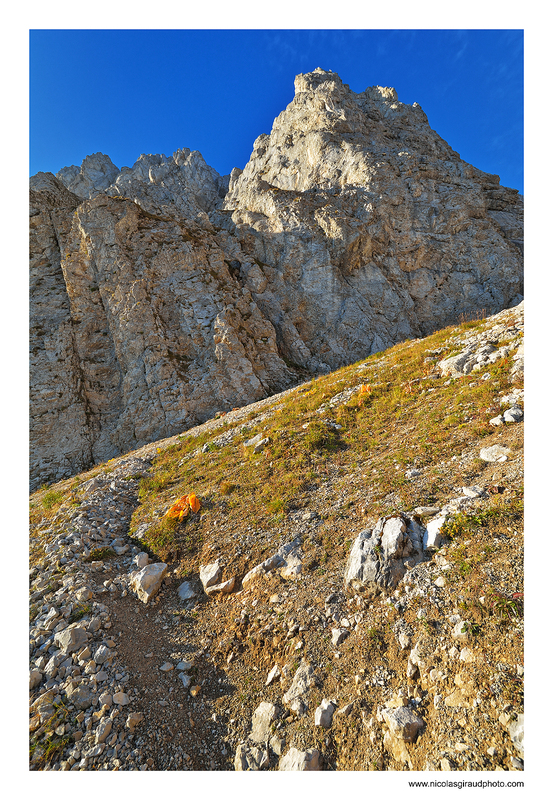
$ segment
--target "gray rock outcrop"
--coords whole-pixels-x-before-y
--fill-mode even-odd
[[[401,516],[381,517],[374,528],[361,531],[353,543],[347,563],[344,579],[345,587],[369,596],[394,589],[403,577],[408,566],[413,566],[423,559],[425,530],[413,518]]]
[[[108,156],[102,153],[96,153],[85,157],[80,167],[73,165],[63,168],[56,174],[56,178],[73,193],[81,198],[91,198],[107,189],[117,178],[119,171]]]
[[[300,716],[306,712],[309,691],[316,683],[313,667],[303,658],[300,665],[296,671],[291,686],[282,698],[283,703],[294,713]]]

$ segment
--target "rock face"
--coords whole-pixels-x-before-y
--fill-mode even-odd
[[[271,134],[259,136],[244,171],[221,177],[194,151],[180,149],[171,156],[143,154],[132,167],[119,169],[101,152],[53,175],[41,173],[31,178],[31,487],[66,476],[150,441],[178,433],[234,406],[243,405],[295,384],[308,373],[326,372],[411,336],[420,336],[459,317],[485,308],[489,314],[522,299],[522,201],[516,191],[499,186],[499,178],[470,167],[431,129],[422,108],[399,103],[394,90],[374,86],[357,95],[334,73],[318,70],[296,78],[296,97],[275,121]]]
[[[409,336],[418,336],[479,307],[499,309],[510,304],[521,292],[521,256],[518,245],[521,227],[521,202],[516,192],[499,186],[499,177],[485,174],[466,163],[431,129],[422,108],[400,103],[393,88],[372,87],[357,95],[334,73],[318,70],[296,78],[294,101],[276,118],[271,134],[258,136],[250,161],[237,179],[233,180],[223,208],[230,210],[243,249],[257,259],[266,281],[257,288],[256,300],[274,325],[280,318],[279,333],[288,359],[317,370],[322,361],[334,369]]]
[[[175,434],[224,410],[256,400],[292,385],[298,379],[279,356],[275,329],[259,310],[249,290],[239,284],[230,272],[237,247],[226,233],[207,232],[175,211],[173,217],[152,214],[134,201],[101,195],[81,203],[52,176],[47,176],[49,190],[33,191],[32,243],[32,277],[33,297],[31,343],[31,473],[33,486],[62,477],[159,438]]]

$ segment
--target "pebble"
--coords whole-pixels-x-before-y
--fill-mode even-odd
[[[500,463],[505,462],[511,451],[508,447],[500,445],[491,445],[493,446],[482,448],[480,451],[480,457],[483,461]]]
[[[475,657],[473,652],[469,647],[464,647],[461,651],[459,655],[460,660],[466,663],[471,663],[475,661]]]
[[[333,646],[337,646],[342,643],[347,636],[349,632],[344,628],[333,628],[331,632],[331,640]]]
[[[471,498],[475,498],[482,497],[486,495],[486,490],[481,487],[474,485],[476,486],[464,487],[462,489],[463,493],[466,497]]]

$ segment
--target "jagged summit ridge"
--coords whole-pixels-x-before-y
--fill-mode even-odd
[[[101,194],[131,199],[154,211],[178,211],[188,217],[201,218],[209,211],[220,205],[227,191],[229,176],[221,176],[212,167],[208,166],[199,151],[181,148],[168,157],[163,154],[142,154],[132,167],[123,167],[120,171],[106,154],[98,153],[86,157],[79,168],[75,166],[65,167],[55,175],[70,191],[81,197],[90,199]]]
[[[55,175],[42,173],[31,178],[31,460],[34,485],[62,477],[150,441],[182,431],[228,409],[280,391],[311,374],[319,374],[360,359],[408,337],[419,337],[475,311],[491,313],[519,302],[522,296],[522,200],[516,191],[499,186],[499,179],[466,164],[432,128],[420,106],[402,104],[393,89],[373,86],[356,95],[335,73],[318,69],[296,78],[296,97],[275,119],[271,133],[258,136],[246,168],[222,177],[206,164],[200,153],[183,148],[171,156],[144,154],[129,168],[118,169],[105,154],[97,153]]]

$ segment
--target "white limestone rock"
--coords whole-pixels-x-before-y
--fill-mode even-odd
[[[142,551],[133,558],[132,562],[139,570],[148,565],[150,561],[148,554]]]
[[[327,699],[323,699],[315,712],[315,726],[319,726],[327,729],[331,727],[333,716],[337,708],[337,702]]]
[[[265,685],[268,686],[281,675],[279,664],[275,664],[268,674]]]
[[[219,560],[206,565],[200,566],[199,576],[205,591],[210,587],[215,585],[219,582],[222,572],[221,566]]]
[[[293,747],[280,759],[278,770],[281,771],[317,771],[322,769],[322,760],[320,752],[316,749],[308,749],[305,752]]]
[[[340,628],[332,628],[331,633],[331,644],[335,647],[341,644],[347,637],[349,632],[346,628]]]
[[[408,566],[413,566],[423,560],[423,542],[424,530],[415,519],[401,516],[379,518],[375,528],[361,531],[353,543],[348,559],[344,579],[344,587],[370,596],[395,588],[403,577]]]
[[[177,593],[180,600],[185,602],[194,599],[197,595],[196,590],[191,582],[187,581],[181,583],[177,590]]]
[[[71,624],[54,635],[54,642],[64,654],[69,654],[81,648],[88,640],[89,636],[84,623],[77,622]]]
[[[415,741],[424,726],[424,721],[411,709],[403,706],[395,709],[382,709],[382,715],[388,726],[392,736],[396,737],[404,742],[410,743]]]
[[[511,722],[508,729],[512,743],[517,750],[524,758],[524,714],[517,714],[517,718]]]
[[[252,715],[252,729],[249,737],[256,743],[265,742],[269,739],[272,724],[278,716],[278,712],[277,708],[274,704],[267,702],[261,702]]]
[[[242,579],[242,587],[246,588],[253,582],[279,568],[281,577],[288,579],[296,578],[301,573],[302,567],[302,553],[299,539],[295,539],[281,546],[276,553],[247,572]]]
[[[144,720],[144,714],[141,712],[133,712],[128,715],[126,720],[125,727],[133,734],[135,730],[138,725],[140,725]]]
[[[160,562],[149,564],[133,575],[130,582],[132,588],[143,603],[147,604],[157,593],[161,587],[164,578],[167,573],[167,564]]]
[[[446,519],[446,515],[440,515],[440,516],[428,522],[423,535],[423,546],[424,550],[433,551],[439,549],[442,543],[443,539],[440,533],[440,531]]]
[[[235,586],[236,579],[234,576],[229,579],[223,582],[216,584],[208,586],[204,589],[208,595],[219,593],[222,594],[226,594],[231,593]]]
[[[246,743],[239,743],[235,754],[234,767],[236,771],[258,771],[267,768],[269,764],[269,758],[266,750]]]
[[[493,463],[500,463],[506,461],[511,451],[509,447],[495,444],[481,449],[479,455],[482,460]]]
[[[283,703],[293,712],[300,716],[304,714],[307,706],[307,698],[309,691],[316,683],[316,679],[313,667],[303,658],[294,676],[291,686],[282,698]]]
[[[467,497],[473,499],[487,496],[487,493],[485,489],[476,485],[468,487],[462,487],[463,494]]]
[[[41,683],[43,675],[40,670],[35,668],[30,670],[29,679],[29,687],[31,691],[37,687]]]
[[[452,637],[461,643],[467,643],[469,639],[469,627],[466,621],[462,620],[458,622],[457,621],[452,632]]]
[[[523,410],[517,406],[513,406],[504,412],[503,415],[504,421],[507,423],[514,423],[522,421],[524,414]]]

